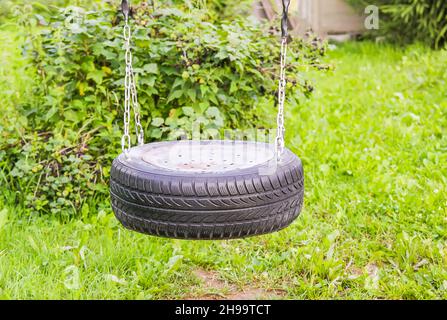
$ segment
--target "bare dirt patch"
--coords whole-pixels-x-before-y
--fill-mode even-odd
[[[282,297],[284,293],[276,290],[265,290],[265,289],[248,286],[244,286],[242,289],[238,288],[234,285],[219,279],[218,274],[215,272],[202,269],[198,269],[192,272],[201,281],[202,285],[201,289],[205,291],[205,293],[195,296],[188,297],[187,299],[202,300],[215,300],[219,299],[240,300],[272,299],[278,299]]]

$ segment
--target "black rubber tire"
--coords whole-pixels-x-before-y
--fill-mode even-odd
[[[260,175],[259,170],[261,165],[218,173],[190,173],[183,171],[173,171],[154,166],[142,160],[139,154],[156,145],[174,143],[176,142],[160,142],[132,148],[130,160],[122,154],[114,160],[111,168],[110,191],[112,208],[118,220],[128,229],[151,235],[184,239],[220,239],[239,238],[272,232],[287,227],[299,214],[303,204],[304,182],[303,169],[300,159],[286,148],[282,158],[273,174],[269,175]]]

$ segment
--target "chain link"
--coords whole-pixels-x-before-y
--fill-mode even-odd
[[[138,101],[135,77],[132,64],[131,39],[131,29],[128,22],[129,18],[127,12],[125,15],[125,24],[123,30],[123,34],[125,42],[125,62],[126,66],[124,82],[125,91],[124,108],[124,131],[121,142],[123,151],[126,155],[131,147],[130,125],[131,113],[131,105],[134,113],[136,137],[139,145],[144,144],[144,131],[140,121],[140,112],[139,114],[140,107]]]
[[[286,80],[285,71],[286,67],[287,45],[287,37],[283,37],[281,41],[280,67],[280,75],[278,93],[278,103],[277,124],[276,147],[276,160],[279,162],[282,154],[284,150],[284,135],[285,131],[284,122],[284,108],[286,85]]]

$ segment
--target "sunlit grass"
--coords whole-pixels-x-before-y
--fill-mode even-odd
[[[284,298],[312,299],[339,298],[447,298],[447,180],[447,93],[447,52],[435,52],[416,46],[405,50],[365,43],[344,45],[330,52],[329,59],[337,68],[327,75],[316,75],[316,91],[311,99],[298,106],[287,106],[287,145],[303,159],[306,179],[305,207],[300,218],[290,227],[278,233],[243,240],[221,241],[185,241],[154,238],[126,231],[115,220],[107,201],[92,200],[99,213],[63,223],[57,218],[24,215],[13,204],[14,190],[2,190],[9,196],[0,202],[0,254],[0,298],[176,298],[200,296],[208,292],[192,272],[198,268],[216,271],[221,279],[241,290],[247,286],[280,291]],[[0,96],[2,113],[12,109],[20,97],[30,94],[24,69],[10,31],[0,33],[3,62],[0,66]]]

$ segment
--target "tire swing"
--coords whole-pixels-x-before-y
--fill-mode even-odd
[[[283,0],[280,77],[278,95],[277,133],[274,144],[245,141],[208,140],[202,141],[172,141],[143,144],[143,128],[140,123],[139,108],[130,47],[131,31],[128,23],[130,10],[127,0],[122,0],[122,9],[125,19],[124,34],[126,55],[124,133],[122,137],[122,152],[113,162],[111,170],[110,189],[112,208],[118,220],[128,229],[151,235],[184,239],[220,239],[239,238],[268,233],[287,227],[299,214],[303,205],[304,182],[303,169],[300,159],[288,149],[284,147],[284,116],[283,112],[286,82],[285,73],[287,42],[287,13],[290,0]],[[138,146],[131,147],[129,128],[131,104],[133,108]]]

